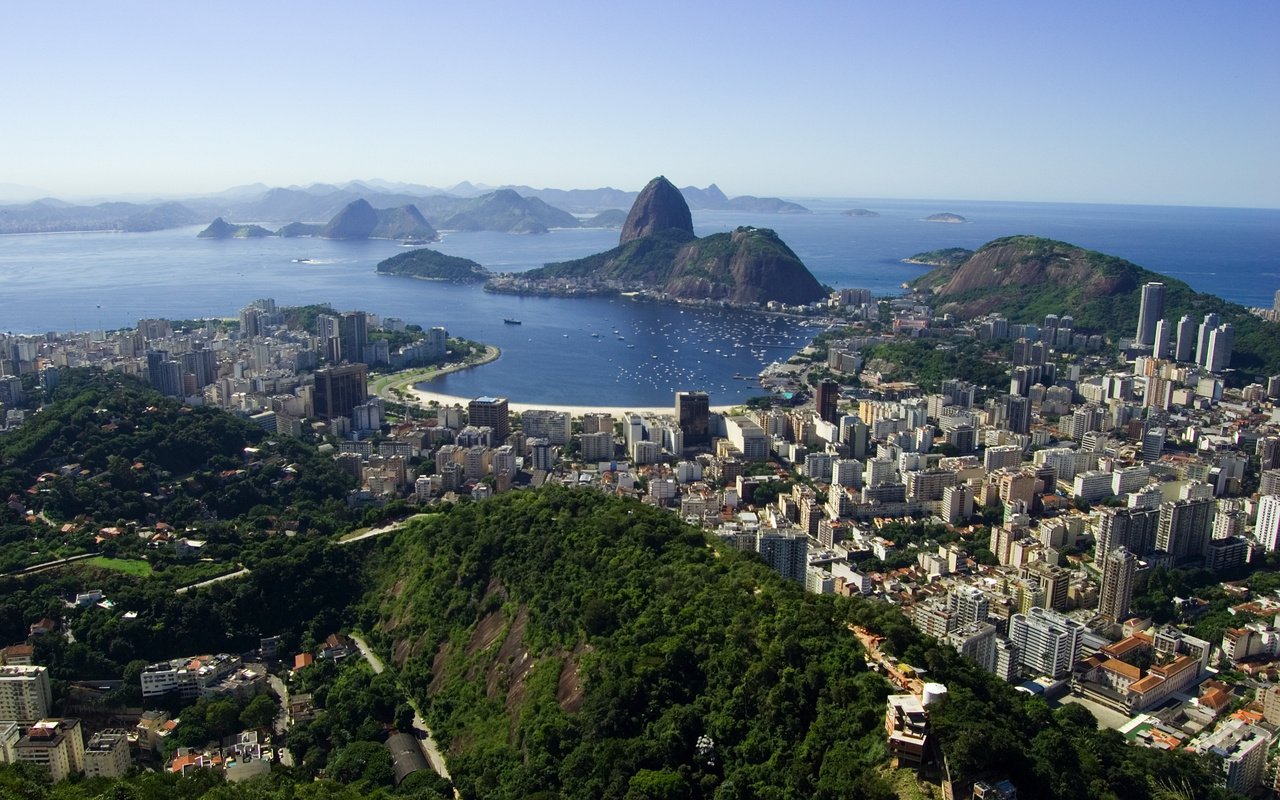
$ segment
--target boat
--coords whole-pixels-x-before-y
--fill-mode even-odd
[[[521,325],[522,321],[518,319],[508,318],[503,319],[504,324],[511,325]]]

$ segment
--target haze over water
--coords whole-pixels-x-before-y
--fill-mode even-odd
[[[709,389],[715,402],[733,402],[760,392],[754,381],[733,376],[753,376],[765,363],[783,359],[815,332],[792,321],[739,312],[705,311],[614,299],[528,298],[488,294],[477,286],[459,286],[374,274],[375,263],[405,248],[388,241],[348,242],[305,239],[199,240],[198,227],[141,234],[91,233],[0,237],[0,330],[25,333],[129,327],[142,317],[192,318],[231,315],[257,297],[274,297],[280,304],[329,303],[339,309],[358,308],[424,325],[445,325],[451,334],[496,344],[505,351],[498,363],[433,381],[432,389],[461,395],[502,394],[519,401],[570,404],[669,405],[674,389]],[[1245,305],[1269,305],[1280,282],[1280,210],[896,200],[798,200],[816,213],[788,215],[694,212],[699,236],[743,225],[774,228],[823,283],[837,287],[863,286],[887,295],[925,269],[901,264],[900,259],[920,251],[951,246],[975,247],[1000,236],[1025,233],[1055,238],[1122,257]],[[494,271],[514,271],[602,251],[617,243],[617,230],[558,230],[541,236],[449,232],[436,249],[474,259]],[[939,212],[959,213],[970,221],[964,224],[924,223],[921,218]],[[846,217],[839,211],[867,207],[880,217]],[[506,317],[521,319],[522,326],[502,324]]]

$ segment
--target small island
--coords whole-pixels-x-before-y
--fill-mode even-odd
[[[881,216],[880,214],[871,210],[862,208],[855,209],[851,209],[841,212],[842,215],[852,217],[877,217]]]
[[[966,223],[968,220],[964,217],[955,213],[944,212],[925,217],[923,221],[937,223],[955,224]]]
[[[901,260],[903,264],[921,265],[936,267],[956,267],[963,263],[974,254],[974,250],[958,247],[938,249],[919,253]]]
[[[376,271],[381,274],[398,275],[420,279],[466,284],[479,283],[489,279],[493,275],[478,263],[465,258],[447,255],[427,248],[422,248],[398,254],[382,261],[376,265]]]
[[[274,236],[273,232],[256,224],[238,224],[226,222],[222,217],[218,217],[196,236],[198,238],[217,239],[240,238],[256,238]]]

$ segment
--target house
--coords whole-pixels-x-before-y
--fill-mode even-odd
[[[309,653],[302,653],[295,655],[293,671],[298,671],[313,664],[315,660],[314,656]]]
[[[351,654],[356,648],[348,636],[338,633],[328,635],[321,649],[320,658],[328,660],[339,661]]]

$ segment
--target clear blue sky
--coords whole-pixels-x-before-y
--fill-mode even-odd
[[[55,195],[205,192],[253,182],[281,185],[380,178],[442,186],[459,182],[637,189],[659,172],[681,185],[717,182],[729,194],[1032,200],[1280,207],[1280,3],[1084,2],[694,2],[184,3],[166,2],[11,3],[0,26],[0,66],[6,82],[0,110],[0,182],[44,188]]]

